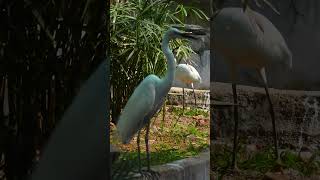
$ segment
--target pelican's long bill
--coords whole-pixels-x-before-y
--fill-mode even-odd
[[[197,39],[193,34],[192,32],[183,32],[185,33],[181,33],[181,36],[188,39]]]
[[[206,31],[202,27],[193,25],[186,25],[184,26],[176,25],[171,26],[182,31],[184,32],[180,34],[182,37],[189,39],[197,39],[197,36],[202,35],[206,35]]]

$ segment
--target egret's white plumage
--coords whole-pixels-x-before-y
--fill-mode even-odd
[[[176,75],[175,73],[176,79],[177,79],[182,82],[186,84],[197,83],[195,82],[199,83],[201,82],[201,78],[197,70],[192,66],[188,64],[178,64],[176,68]]]
[[[161,80],[157,76],[153,75],[149,75],[144,79],[134,91],[133,95],[129,99],[124,109],[121,114],[121,115],[117,124],[117,130],[123,143],[128,144],[136,132],[142,129],[149,119],[145,119],[150,112],[155,111],[157,106],[155,102],[157,97],[157,102],[160,97],[156,92],[157,86],[161,84]]]
[[[276,27],[264,16],[256,12],[249,8],[244,12],[243,12],[242,8],[222,8],[213,21],[213,46],[214,50],[224,55],[225,59],[231,64],[236,64],[248,67],[257,68],[263,68],[269,64],[280,64],[290,68],[292,67],[292,55],[283,37]]]
[[[193,90],[194,97],[195,103],[195,107],[196,105],[196,97],[194,89],[194,87],[193,83],[200,83],[201,81],[201,77],[196,69],[192,66],[188,64],[178,64],[176,68],[176,79],[187,85],[191,85],[191,86]],[[184,104],[185,99],[184,94],[184,87],[183,89],[183,111],[184,113],[185,102]]]
[[[276,157],[279,158],[277,143],[277,138],[275,122],[275,117],[272,103],[269,95],[265,67],[271,64],[288,68],[292,68],[292,55],[282,35],[272,23],[264,16],[248,8],[243,13],[243,8],[224,8],[219,11],[213,21],[213,49],[218,53],[222,54],[229,65],[230,65],[231,73],[234,104],[237,104],[236,82],[236,66],[239,65],[255,69],[259,74],[264,83],[266,94],[269,102],[273,128],[273,137]],[[236,163],[237,139],[238,117],[238,110],[237,106],[234,106],[234,118],[235,122],[234,135],[234,146],[232,164],[236,170]]]

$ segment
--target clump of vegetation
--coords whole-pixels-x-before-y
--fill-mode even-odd
[[[309,176],[315,173],[319,173],[320,171],[320,160],[319,162],[320,152],[318,151],[316,152],[306,161],[301,158],[296,154],[293,153],[289,151],[287,151],[282,154],[282,160],[286,166],[287,168],[291,168],[299,171],[302,175]]]
[[[186,111],[183,113],[183,109],[181,107],[177,106],[176,107],[172,107],[173,114],[174,112],[177,115],[182,115],[182,112],[185,117],[186,116],[190,116],[188,117],[202,115],[205,117],[209,117],[209,114],[207,110],[205,110],[197,108],[191,108]]]
[[[241,145],[237,154],[238,158],[238,168],[243,172],[256,172],[256,176],[262,177],[265,173],[270,172],[277,170],[279,165],[276,161],[274,157],[274,153],[272,147],[267,147],[260,150],[254,153],[249,156],[245,149],[245,145]],[[319,152],[315,152],[311,158],[306,161],[301,158],[298,154],[288,150],[281,153],[281,162],[284,169],[292,169],[298,172],[302,176],[309,176],[320,172]],[[232,147],[225,144],[221,145],[213,145],[211,149],[211,165],[213,173],[217,173],[219,178],[221,178],[229,172],[231,165],[232,151]]]

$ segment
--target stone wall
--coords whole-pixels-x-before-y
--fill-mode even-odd
[[[320,91],[294,91],[270,89],[270,95],[274,106],[279,140],[280,145],[288,144],[288,143],[299,148],[303,146],[315,147],[320,145],[320,118],[319,114],[320,110]],[[250,143],[268,142],[272,143],[272,124],[270,115],[268,109],[269,105],[263,88],[259,88],[246,86],[237,86],[237,90],[239,106],[239,124],[240,136],[247,137]],[[220,138],[229,139],[233,138],[233,128],[234,124],[233,117],[233,107],[217,108],[212,108],[211,115],[213,132],[212,136]],[[219,83],[211,83],[211,105],[213,101],[233,102],[231,84]]]
[[[209,110],[210,108],[210,91],[208,90],[195,90],[197,106],[199,108],[201,108]],[[172,105],[182,105],[183,98],[182,89],[183,88],[176,87],[172,87],[167,97],[167,104]],[[192,89],[185,88],[185,105],[188,107],[194,107],[195,102],[194,97],[194,95]]]

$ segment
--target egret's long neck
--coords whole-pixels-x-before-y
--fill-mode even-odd
[[[163,81],[167,86],[171,87],[175,76],[175,73],[176,63],[174,59],[174,56],[170,48],[169,49],[169,44],[170,38],[168,34],[165,34],[162,41],[162,50],[165,55],[165,56],[167,60],[167,71],[165,76],[163,80]]]

